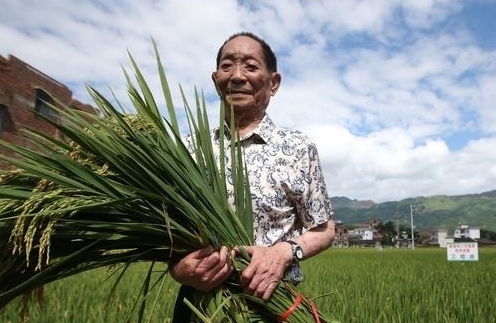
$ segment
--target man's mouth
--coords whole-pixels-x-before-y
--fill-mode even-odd
[[[246,90],[238,89],[228,89],[227,92],[229,94],[250,94],[250,92]]]
[[[228,91],[227,94],[228,95],[232,97],[240,96],[244,96],[249,95],[249,93],[244,91]]]

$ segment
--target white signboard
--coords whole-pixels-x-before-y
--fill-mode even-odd
[[[450,261],[478,261],[478,246],[477,242],[455,242],[453,243],[447,243],[447,259]]]

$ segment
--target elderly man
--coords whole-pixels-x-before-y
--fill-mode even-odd
[[[278,72],[276,58],[270,46],[263,40],[252,33],[242,32],[230,36],[220,48],[216,60],[217,68],[212,77],[220,97],[228,107],[233,107],[235,126],[243,146],[252,196],[255,245],[245,247],[251,256],[251,262],[241,275],[244,291],[268,301],[281,279],[285,276],[296,284],[302,280],[299,262],[328,248],[335,234],[331,207],[327,194],[315,145],[301,132],[276,126],[266,113],[271,97],[275,95],[281,83],[281,76]],[[233,271],[227,248],[217,250],[206,248],[191,253],[171,267],[171,275],[182,285],[202,291],[210,291],[224,282]],[[219,131],[215,130],[212,134],[213,143],[219,146]],[[231,109],[226,108],[225,122],[229,127]]]

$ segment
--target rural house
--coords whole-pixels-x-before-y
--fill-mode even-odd
[[[98,114],[97,110],[90,105],[82,103],[72,97],[72,91],[66,86],[14,56],[10,55],[6,58],[0,55],[0,138],[11,143],[32,148],[32,145],[21,137],[21,128],[26,127],[33,128],[54,137],[59,136],[55,128],[40,118],[39,114],[51,118],[59,122],[59,116],[48,104],[59,106],[58,101],[63,106],[91,113]],[[0,153],[10,156],[11,152],[0,146]],[[0,161],[0,169],[5,169],[9,167],[5,162]]]

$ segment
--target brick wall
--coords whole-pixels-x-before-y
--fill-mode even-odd
[[[0,137],[1,139],[15,144],[33,148],[34,146],[21,137],[21,129],[24,127],[34,128],[54,137],[59,137],[55,128],[46,122],[33,112],[34,111],[37,95],[37,89],[41,89],[46,92],[57,101],[61,102],[63,106],[95,113],[97,112],[91,105],[85,104],[71,97],[73,92],[66,86],[21,60],[11,55],[6,59],[0,55],[0,107],[3,111]],[[12,156],[10,152],[0,146],[0,153],[5,155]],[[6,169],[11,168],[4,162],[0,160],[0,169]]]

